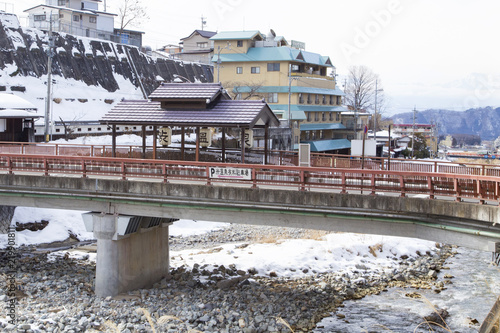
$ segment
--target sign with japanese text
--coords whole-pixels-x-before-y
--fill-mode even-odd
[[[251,129],[245,129],[244,137],[245,143],[245,148],[247,148],[249,149],[253,147],[253,130]]]
[[[164,127],[159,129],[159,136],[158,138],[161,146],[167,146],[171,145],[172,130],[170,128]]]
[[[199,142],[201,147],[209,147],[211,144],[211,130],[207,128],[203,128],[205,129],[200,129],[200,135]]]
[[[227,179],[233,179],[252,180],[252,169],[242,168],[236,168],[214,167],[209,167],[210,178]]]

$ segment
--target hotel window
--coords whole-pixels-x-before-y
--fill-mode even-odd
[[[336,115],[336,121],[340,121],[340,112],[337,112]]]
[[[326,113],[324,112],[322,112],[322,121],[326,121]]]
[[[319,104],[320,103],[319,100],[319,95],[316,94],[315,97],[315,104]]]
[[[299,104],[303,104],[304,103],[303,94],[301,93],[299,93]]]
[[[322,102],[322,104],[327,104],[326,99],[326,95],[323,95]]]
[[[260,74],[260,67],[251,67],[251,73],[254,74]]]
[[[267,66],[267,71],[280,71],[280,63],[268,63]]]
[[[335,97],[331,95],[330,98],[330,105],[333,105],[333,99],[334,101],[333,97]]]
[[[46,19],[46,15],[34,15],[34,21],[45,21]]]
[[[341,96],[337,96],[336,100],[337,98],[337,105],[341,105]]]
[[[243,47],[243,41],[242,40],[238,40],[237,43],[237,47]]]
[[[243,72],[243,68],[241,67],[236,67],[236,73],[238,74],[242,74]]]
[[[315,121],[319,121],[319,112],[315,112]]]
[[[95,17],[89,17],[89,23],[96,23],[97,22],[97,18]]]
[[[80,20],[79,15],[73,15],[73,21],[78,22]]]
[[[320,130],[319,134],[320,132],[319,137],[320,139],[324,139],[324,131]]]
[[[307,97],[307,104],[311,104],[312,103],[311,94],[308,94]]]
[[[267,102],[270,103],[278,103],[278,93],[269,93],[268,96]]]
[[[312,112],[308,112],[307,115],[307,120],[309,123],[312,119]]]

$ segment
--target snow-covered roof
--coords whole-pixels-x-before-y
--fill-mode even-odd
[[[41,115],[37,115],[34,111],[21,110],[17,109],[0,109],[0,119],[13,118],[39,118],[43,117]]]
[[[35,105],[28,101],[16,95],[5,93],[0,93],[0,111],[7,109],[27,110],[31,110],[36,111],[37,109]]]

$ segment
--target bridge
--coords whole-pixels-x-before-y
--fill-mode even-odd
[[[331,161],[328,167],[302,167],[283,165],[239,164],[83,156],[0,153],[0,195],[2,205],[42,207],[91,211],[83,216],[88,230],[93,231],[98,243],[96,275],[96,294],[106,296],[148,286],[168,274],[168,225],[176,219],[186,219],[266,225],[409,237],[448,243],[500,254],[500,183],[499,168],[491,166],[436,163],[410,163],[402,161],[392,161],[390,170],[385,163],[376,162],[364,164],[371,169],[351,168],[349,164],[360,162],[349,159]]]

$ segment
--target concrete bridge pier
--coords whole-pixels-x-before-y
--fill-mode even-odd
[[[87,230],[92,231],[97,239],[97,254],[95,288],[96,295],[103,297],[112,296],[132,290],[147,287],[159,281],[169,273],[169,260],[168,227],[172,219],[130,216],[95,213],[84,213],[83,217]]]

